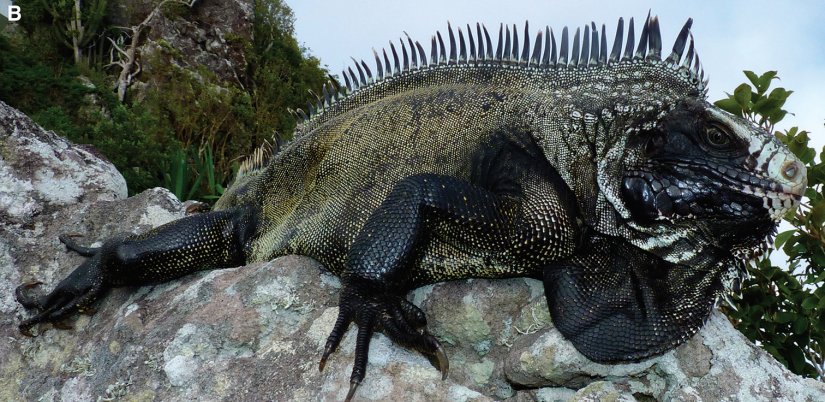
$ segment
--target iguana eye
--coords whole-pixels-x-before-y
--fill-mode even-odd
[[[723,150],[729,148],[732,142],[730,135],[722,129],[716,126],[709,126],[704,132],[702,138],[705,143],[711,147],[717,149]]]

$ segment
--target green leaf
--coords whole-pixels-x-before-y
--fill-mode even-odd
[[[736,100],[732,97],[727,97],[729,98],[719,100],[713,103],[714,105],[727,112],[737,116],[742,116],[743,110],[739,105]]]
[[[790,358],[789,362],[794,369],[798,371],[803,370],[807,364],[804,355],[802,351],[799,347],[792,347],[788,352]]]
[[[792,312],[782,311],[775,314],[775,322],[783,324],[788,323],[795,320],[796,318],[796,314]]]
[[[750,102],[752,94],[752,90],[749,84],[740,84],[735,90],[733,95],[736,102],[746,113],[750,111]],[[781,96],[781,94],[777,94],[777,96]]]
[[[816,283],[825,282],[825,270],[821,270],[814,278],[813,276],[809,278],[809,280],[805,283]],[[817,290],[821,289],[825,290],[825,287],[821,287]],[[819,269],[821,269],[825,266],[819,266]],[[825,300],[825,297],[822,297],[822,300]]]
[[[820,321],[816,322],[816,321],[811,324],[813,328],[812,332],[822,333],[825,329],[825,321]]]
[[[759,76],[756,75],[753,71],[745,70],[744,73],[752,84],[758,89],[759,81]]]
[[[783,102],[777,99],[772,99],[765,97],[760,97],[759,99],[754,101],[752,109],[755,112],[763,116],[769,116],[780,111],[782,106]]]
[[[186,199],[181,199],[181,201],[183,201],[195,199],[195,195],[200,186],[200,184],[202,180],[202,175],[198,174],[194,182],[191,186],[190,190],[187,194],[187,195]]]
[[[809,164],[814,158],[817,152],[812,148],[808,147],[809,138],[808,136],[808,132],[804,131],[800,131],[794,135],[790,130],[788,134],[789,139],[787,143],[788,148],[804,163]]]
[[[805,317],[798,317],[794,322],[792,326],[792,329],[795,334],[801,334],[807,330],[809,325],[809,320]]]
[[[824,222],[825,224],[825,200],[821,200],[815,203],[812,207],[809,217],[810,222],[817,227],[821,227]]]
[[[770,113],[767,118],[770,123],[774,125],[784,119],[784,118],[787,114],[787,111],[780,109],[781,110],[777,110]]]
[[[821,163],[811,168],[808,168],[808,183],[809,187],[825,183],[825,164]]]
[[[172,178],[172,187],[171,189],[173,193],[179,200],[183,200],[184,194],[184,187],[186,171],[186,156],[182,150],[177,150],[173,159]]]
[[[796,231],[797,230],[789,230],[778,234],[775,239],[775,248],[777,249],[781,248],[784,243],[793,236]]]
[[[820,300],[819,298],[813,295],[812,295],[805,298],[801,305],[803,308],[809,310],[815,308],[818,304]]]
[[[825,255],[820,252],[813,254],[811,260],[816,266],[821,267],[825,267]],[[816,281],[818,282],[822,282],[825,278],[821,279],[823,280]]]
[[[765,93],[770,85],[771,81],[776,78],[778,72],[774,71],[768,71],[758,78],[758,82],[755,85],[759,94]]]
[[[773,99],[781,101],[783,105],[787,98],[795,91],[788,91],[783,88],[779,87],[778,88],[774,88],[771,92],[768,97],[769,99]]]

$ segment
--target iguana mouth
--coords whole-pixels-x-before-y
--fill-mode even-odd
[[[805,168],[801,163],[794,161],[786,162],[780,172],[768,172],[762,175],[748,172],[743,169],[716,164],[706,161],[688,163],[681,161],[673,164],[682,168],[694,170],[694,174],[703,174],[721,184],[730,191],[735,192],[762,199],[762,207],[766,209],[772,220],[779,221],[785,213],[797,206],[806,188]]]
[[[793,186],[778,182],[771,178],[758,176],[744,171],[723,166],[717,166],[714,171],[718,174],[708,174],[732,191],[761,199],[763,208],[767,211],[772,220],[778,221],[789,211],[797,206],[804,192],[805,186],[803,182]]]
[[[658,220],[691,219],[712,217],[724,219],[758,218],[766,215],[773,221],[778,221],[790,210],[796,207],[801,199],[805,186],[804,180],[793,185],[778,182],[771,178],[760,176],[732,167],[720,165],[707,161],[670,160],[650,162],[638,170],[627,172],[623,185],[627,206],[637,218],[644,217],[648,220]]]

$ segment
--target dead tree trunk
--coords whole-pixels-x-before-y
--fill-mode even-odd
[[[154,8],[140,24],[130,27],[123,28],[129,33],[130,40],[125,49],[117,44],[118,43],[110,38],[109,39],[114,49],[110,55],[111,62],[106,66],[117,66],[121,68],[120,72],[114,86],[118,96],[119,102],[124,103],[126,92],[136,76],[140,73],[141,69],[140,63],[136,60],[137,54],[137,49],[140,43],[140,36],[149,23],[160,14],[163,6],[168,3],[176,3],[185,5],[191,8],[197,0],[184,1],[186,0],[163,0]],[[117,60],[115,60],[114,50],[118,53]]]

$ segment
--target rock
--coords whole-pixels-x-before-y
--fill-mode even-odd
[[[43,324],[36,338],[23,337],[16,324],[29,314],[12,299],[13,289],[22,282],[40,279],[48,290],[84,260],[58,243],[57,234],[77,232],[81,244],[97,244],[121,231],[140,232],[186,215],[186,207],[164,189],[153,189],[124,200],[102,184],[111,179],[110,167],[89,168],[85,175],[69,175],[80,195],[60,202],[38,200],[42,212],[28,217],[23,225],[6,212],[0,222],[0,334],[7,342],[0,342],[0,400],[87,400],[120,398],[134,400],[342,400],[348,391],[356,333],[351,327],[323,373],[316,369],[326,338],[336,318],[340,281],[308,257],[289,256],[236,268],[202,272],[155,286],[113,289],[99,304],[96,315],[69,318],[73,330],[59,330]],[[451,360],[451,371],[445,382],[425,357],[399,347],[380,334],[373,336],[366,379],[357,392],[356,400],[545,401],[754,400],[825,401],[825,385],[795,376],[737,332],[717,311],[698,335],[682,346],[662,356],[632,365],[599,365],[584,358],[550,324],[541,283],[533,279],[473,280],[433,284],[413,291],[408,297],[428,314],[429,330],[441,340]],[[5,165],[0,189],[39,171],[67,169],[50,158],[30,158],[25,165]],[[15,155],[33,143],[20,139],[47,135],[31,123],[14,126],[3,119],[5,152]],[[54,147],[51,155],[73,147],[64,141],[53,140],[39,142]],[[8,107],[1,112],[27,122]],[[63,164],[77,164],[76,158],[67,158]],[[107,165],[100,160],[89,166]]]
[[[145,73],[150,77],[154,68],[162,67],[153,63],[159,62],[165,68],[170,64],[195,72],[205,70],[215,74],[219,82],[226,82],[242,86],[246,72],[247,64],[244,52],[244,43],[250,43],[252,39],[253,2],[246,0],[220,1],[213,0],[199,0],[191,8],[185,11],[185,17],[177,16],[170,5],[164,8],[165,12],[159,15],[150,22],[145,43],[140,46],[138,52]],[[143,4],[130,14],[125,11],[126,7],[110,6],[110,10],[131,15],[132,24],[137,24],[150,13],[153,7]],[[172,49],[173,60],[157,59],[152,57],[165,47]],[[181,10],[186,8],[182,5],[173,5]]]
[[[591,362],[569,345],[554,328],[550,328],[532,339],[525,337],[516,342],[505,367],[505,374],[515,384],[534,387],[545,386],[584,387],[573,400],[577,400],[587,388],[591,388],[594,379],[610,379],[614,384],[621,385],[635,395],[661,400],[682,400],[705,401],[727,400],[742,401],[762,400],[779,401],[814,401],[825,400],[825,383],[802,378],[790,372],[766,352],[754,345],[732,326],[722,313],[714,311],[706,324],[698,334],[681,346],[663,355],[640,363],[623,365],[602,365]],[[602,400],[595,397],[583,400]],[[618,388],[619,395],[626,391]]]
[[[52,132],[43,130],[22,113],[0,101],[0,184],[0,218],[4,223],[27,224],[40,214],[48,213],[55,208],[80,202],[87,203],[98,201],[122,199],[127,196],[126,183],[121,174],[93,148],[75,145]]]
[[[563,402],[571,400],[576,394],[576,391],[572,389],[560,387],[554,388],[542,388],[537,390],[532,393],[535,398],[536,402]]]
[[[626,388],[607,381],[594,381],[578,391],[570,398],[570,402],[635,402],[637,400]]]

